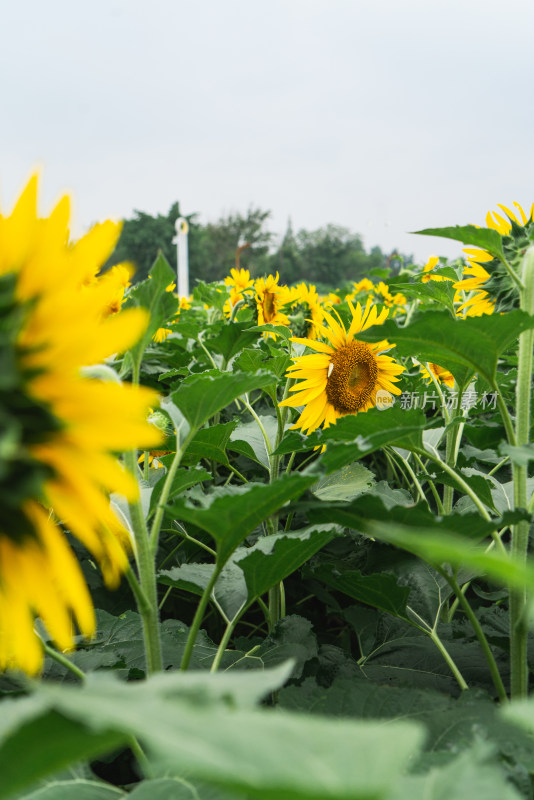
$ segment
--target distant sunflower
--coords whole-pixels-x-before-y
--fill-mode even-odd
[[[290,324],[293,332],[298,335],[304,335],[310,339],[315,339],[317,335],[317,328],[322,322],[324,317],[323,308],[315,286],[304,283],[300,283],[291,290],[293,299],[291,307],[290,320]]]
[[[146,422],[147,408],[158,400],[151,390],[89,378],[82,370],[132,346],[146,328],[147,316],[141,308],[109,315],[110,282],[95,277],[115,245],[121,226],[108,222],[98,225],[74,245],[68,239],[69,199],[63,197],[47,219],[37,217],[37,177],[31,178],[10,216],[0,216],[0,292],[2,315],[0,330],[2,377],[0,384],[0,417],[5,434],[0,459],[0,668],[19,668],[31,674],[39,670],[43,658],[40,643],[34,632],[34,616],[40,616],[60,650],[73,648],[73,619],[83,635],[91,636],[95,623],[91,599],[77,562],[64,535],[60,521],[86,546],[101,566],[106,584],[114,587],[127,563],[127,534],[111,510],[107,494],[116,491],[134,499],[137,489],[134,478],[120,466],[113,453],[137,447],[153,448],[162,441],[158,430]]]
[[[294,426],[309,434],[322,425],[326,428],[340,417],[368,410],[376,404],[377,391],[382,390],[399,395],[402,391],[395,385],[405,368],[384,353],[393,347],[385,340],[375,344],[358,341],[355,337],[358,333],[383,323],[390,312],[386,307],[379,313],[369,299],[363,311],[359,302],[355,308],[349,300],[352,319],[348,330],[328,312],[323,313],[328,326],[320,325],[317,332],[331,344],[296,338],[291,340],[306,345],[316,353],[295,358],[295,363],[288,370],[288,377],[300,379],[300,383],[290,389],[296,394],[282,402],[281,406],[296,407],[305,406]]]
[[[423,269],[423,272],[421,276],[421,280],[424,284],[430,281],[430,280],[438,282],[447,281],[452,281],[453,279],[449,277],[441,275],[437,275],[432,272],[439,263],[439,256],[430,256],[426,264]]]
[[[245,292],[252,293],[252,288],[254,285],[254,280],[250,278],[250,271],[242,268],[238,269],[234,268],[230,270],[230,276],[227,276],[224,281],[225,285],[233,288],[236,292],[241,293]]]
[[[429,363],[430,371],[423,365],[420,365],[422,376],[429,383],[432,379],[430,372],[436,378],[439,383],[443,383],[450,388],[454,388],[454,377],[450,371],[434,363]]]
[[[457,290],[469,293],[467,297],[457,309],[457,316],[477,316],[499,312],[507,311],[518,306],[518,295],[517,290],[503,264],[484,249],[475,247],[463,248],[467,258],[468,265],[464,270],[464,278],[453,286]],[[496,212],[488,212],[485,219],[487,227],[497,231],[502,237],[503,250],[509,264],[518,269],[526,247],[530,245],[534,236],[534,203],[528,217],[523,209],[518,203],[514,202],[515,212],[500,203],[499,208],[506,214],[507,219]]]
[[[270,275],[266,278],[260,278],[255,281],[255,296],[258,318],[258,325],[268,324],[289,326],[289,321],[288,316],[281,310],[291,302],[292,298],[291,290],[286,285],[279,285],[279,276],[277,271],[276,276]]]

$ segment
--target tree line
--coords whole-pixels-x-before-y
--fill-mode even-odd
[[[185,216],[189,223],[189,271],[191,288],[199,280],[208,282],[222,280],[234,266],[249,269],[252,277],[279,271],[282,283],[292,284],[305,280],[322,288],[332,288],[352,280],[358,280],[372,270],[383,268],[395,270],[397,254],[386,256],[378,246],[366,252],[361,236],[344,227],[331,224],[314,231],[300,230],[295,233],[290,222],[281,241],[274,245],[275,236],[267,227],[271,212],[251,207],[245,215],[233,213],[214,222],[199,223],[197,214]],[[158,251],[161,250],[171,265],[176,265],[176,248],[173,242],[176,218],[181,217],[179,203],[175,202],[167,214],[155,216],[136,210],[131,218],[123,221],[123,228],[116,248],[104,269],[124,261],[133,262],[137,268],[134,281],[140,281],[146,277]]]

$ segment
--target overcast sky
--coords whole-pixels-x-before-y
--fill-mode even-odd
[[[129,217],[134,209],[163,214],[178,199],[183,213],[199,212],[203,221],[253,206],[272,210],[271,230],[282,233],[290,216],[295,228],[315,229],[331,222],[361,233],[366,247],[398,248],[424,262],[430,254],[456,255],[459,245],[407,234],[428,226],[483,222],[487,210],[517,201],[528,207],[534,200],[534,3],[529,0],[251,0],[94,0],[84,3],[67,0],[3,0],[0,13],[0,193],[2,209],[7,211],[33,167],[42,166],[43,212],[65,189],[73,194],[77,235],[97,219]]]

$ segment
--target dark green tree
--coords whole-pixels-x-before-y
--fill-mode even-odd
[[[331,224],[314,231],[301,230],[294,236],[290,223],[278,250],[271,257],[271,270],[278,269],[283,282],[292,283],[304,280],[314,283],[323,288],[333,288],[349,281],[355,281],[368,274],[372,269],[386,266],[386,260],[380,248],[374,247],[369,255],[365,250],[361,237],[346,228]]]
[[[250,208],[245,216],[235,213],[221,218],[216,222],[203,225],[196,220],[197,214],[187,216],[189,223],[189,269],[191,288],[197,280],[210,281],[222,280],[236,264],[236,255],[239,249],[238,259],[241,267],[249,268],[253,274],[260,275],[269,267],[268,256],[272,234],[264,228],[271,212]],[[176,265],[176,250],[173,240],[175,233],[175,221],[180,215],[179,203],[175,202],[171,207],[167,215],[152,216],[144,212],[136,210],[133,217],[124,221],[122,232],[114,252],[103,269],[124,261],[132,262],[136,267],[135,282],[145,279],[159,249],[161,250],[171,265]]]

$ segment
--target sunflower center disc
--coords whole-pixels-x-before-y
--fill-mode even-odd
[[[327,381],[326,392],[329,401],[337,411],[344,414],[357,412],[369,401],[376,386],[378,374],[378,365],[374,355],[367,344],[356,341],[352,341],[335,352],[331,357],[332,371]]]
[[[265,292],[263,307],[264,315],[266,322],[270,322],[276,314],[275,301],[275,293]]]

